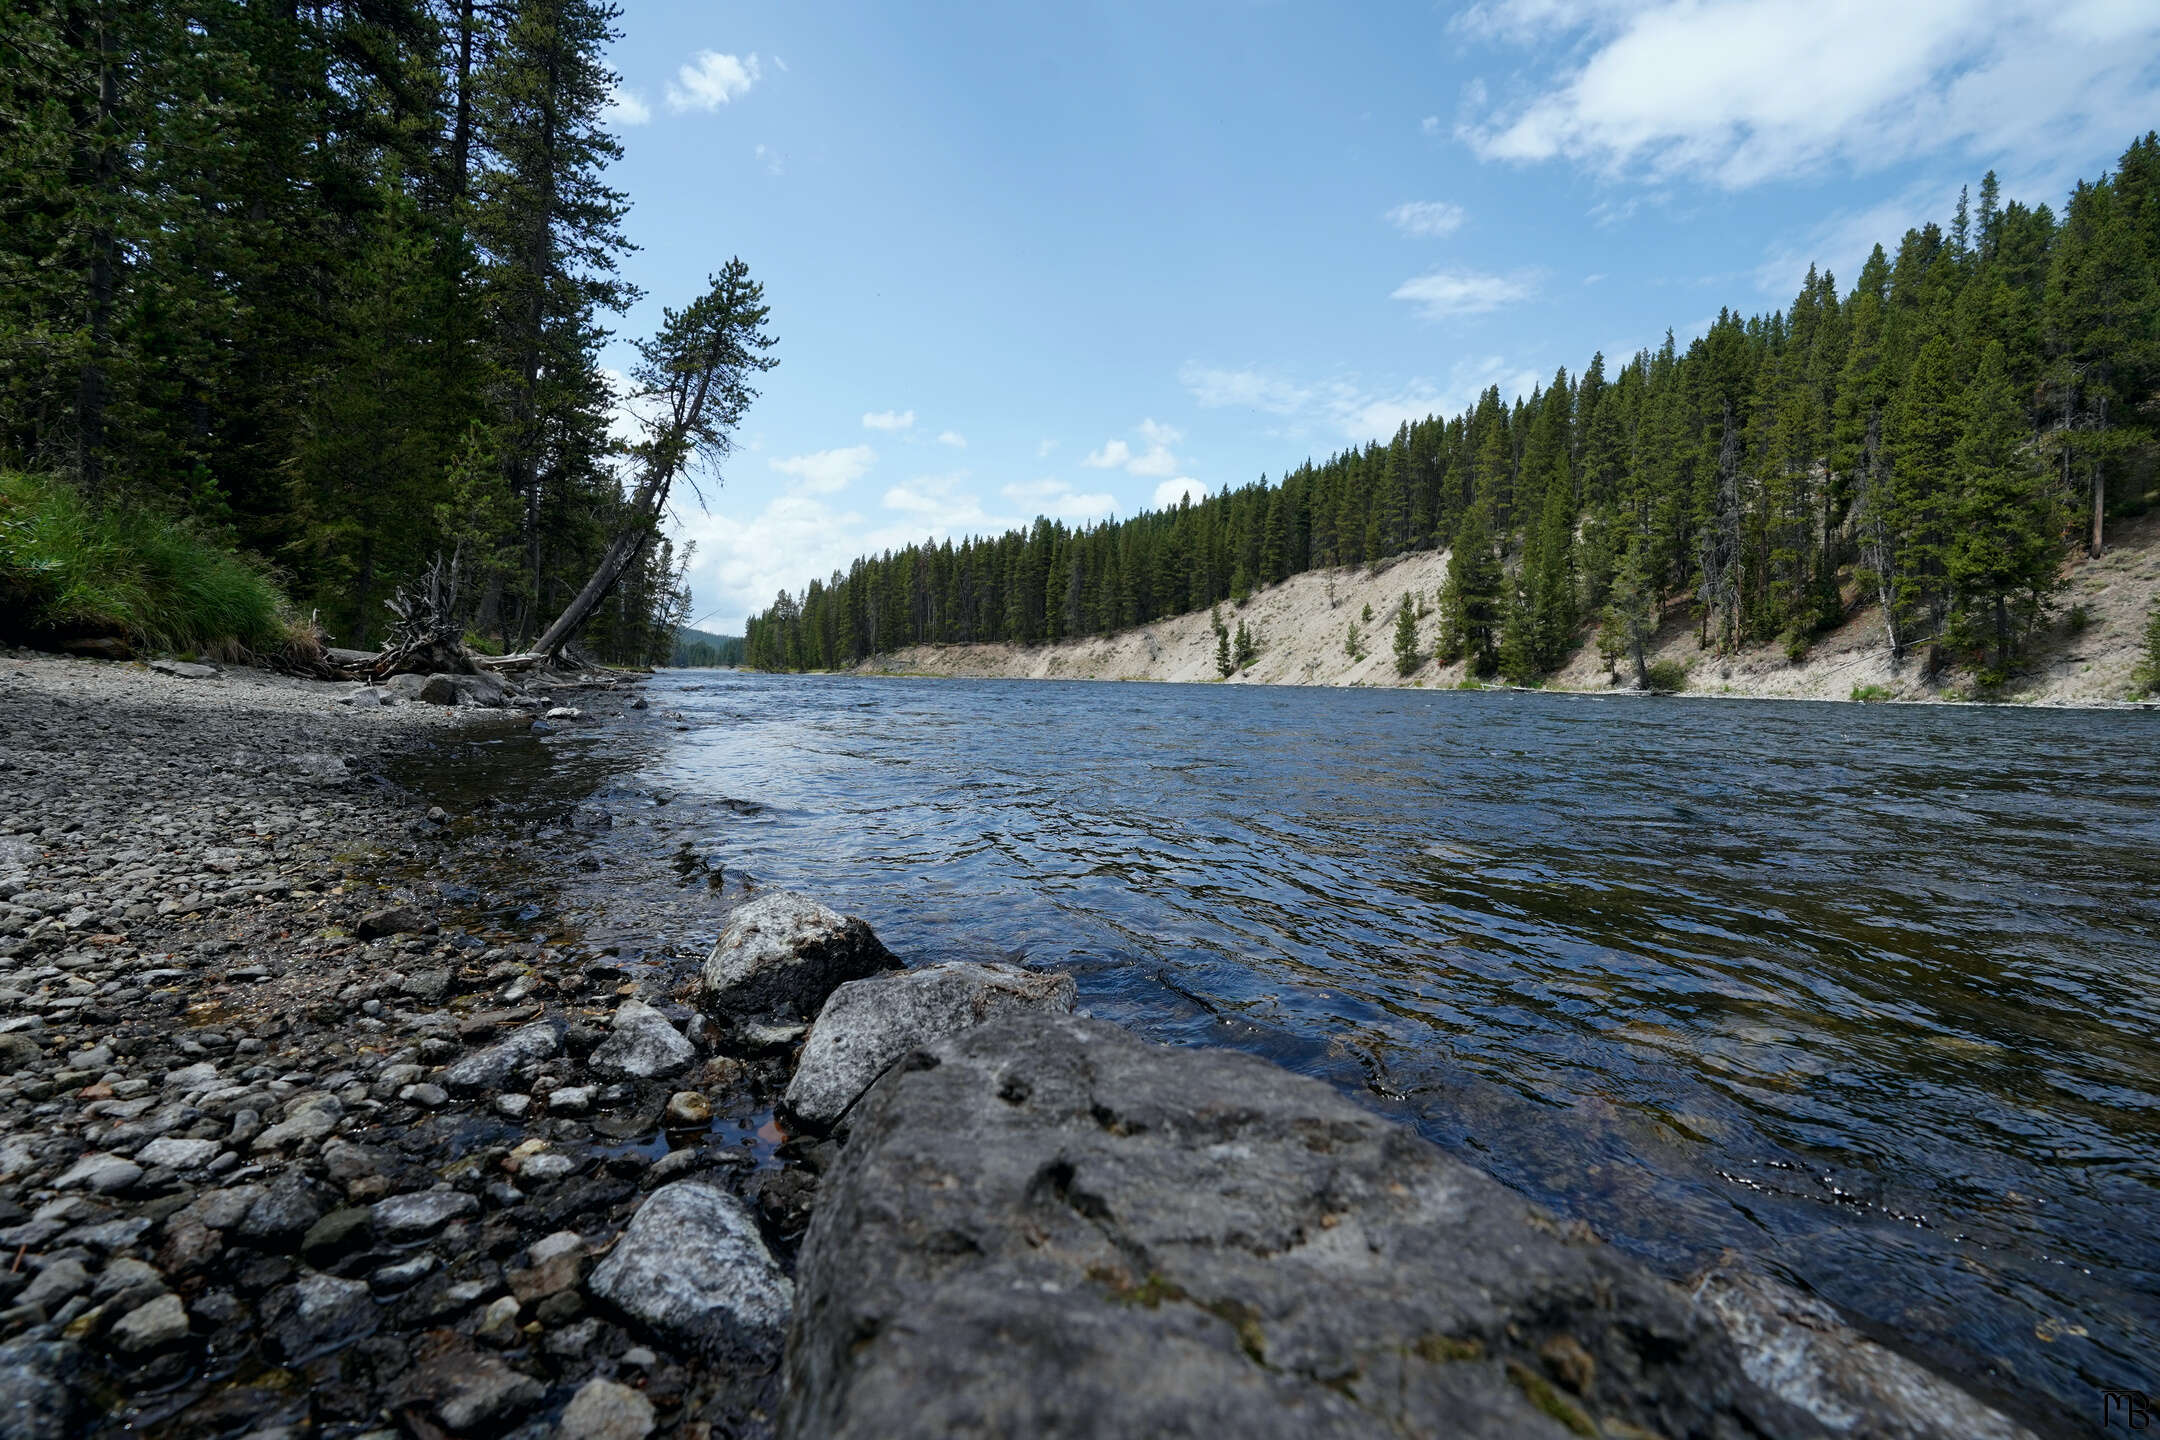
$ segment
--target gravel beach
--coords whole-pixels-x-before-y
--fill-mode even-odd
[[[378,778],[387,758],[458,726],[528,727],[557,701],[582,713],[543,724],[593,723],[596,698],[619,713],[632,699],[609,686],[525,699],[510,710],[351,702],[356,687],[205,667],[151,667],[27,654],[0,659],[0,1245],[0,1432],[10,1436],[514,1433],[609,1435],[767,1433],[773,1366],[701,1364],[697,1336],[637,1320],[635,1294],[610,1307],[585,1286],[648,1191],[693,1175],[733,1194],[765,1181],[779,1236],[802,1228],[789,1196],[738,1147],[700,1144],[713,1110],[756,1108],[757,1066],[685,1042],[685,1010],[596,954],[459,926],[438,898],[480,822],[431,808]],[[524,840],[535,872],[551,863],[545,838]],[[692,1226],[653,1239],[664,1247],[696,1238]],[[619,1004],[646,1024],[614,1027]],[[743,1265],[772,1266],[761,1243]]]

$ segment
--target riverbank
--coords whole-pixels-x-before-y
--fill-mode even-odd
[[[356,687],[183,665],[168,674],[133,665],[20,654],[0,669],[0,1245],[0,1426],[9,1436],[438,1433],[503,1433],[513,1420],[583,1401],[590,1414],[739,1421],[769,1402],[769,1378],[700,1369],[682,1349],[634,1340],[620,1315],[595,1316],[579,1283],[656,1184],[708,1170],[750,1190],[752,1157],[692,1124],[672,1148],[661,1139],[663,1110],[749,1112],[754,1065],[714,1058],[658,1081],[606,1048],[620,1007],[640,995],[681,1008],[572,935],[518,931],[457,904],[468,848],[508,844],[540,878],[562,859],[545,834],[494,835],[486,813],[453,816],[383,782],[382,771],[408,748],[469,730],[524,735],[546,709],[557,732],[637,715],[613,683],[550,688],[508,711],[348,703]]]
[[[858,1319],[900,1344],[925,1297],[861,1282],[885,1265],[934,1280],[946,1314],[978,1314],[1027,1277],[1043,1298],[1014,1313],[1049,1347],[999,1393],[1000,1414],[1114,1416],[1091,1388],[1108,1376],[1127,1405],[1294,1407],[1345,1435],[1474,1410],[1485,1434],[1683,1432],[1735,1423],[1806,1435],[1826,1404],[1935,1417],[1903,1434],[2017,1434],[2015,1427],[1846,1329],[1825,1307],[1720,1271],[1687,1296],[1324,1087],[1248,1058],[1144,1046],[1080,1018],[1004,1016],[1025,1031],[973,1032],[983,996],[860,1007],[874,1025],[826,1052],[915,1056],[855,1103],[881,1066],[816,1066],[834,984],[885,964],[866,931],[791,901],[765,935],[722,937],[721,954],[802,957],[839,928],[862,964],[824,967],[773,1013],[729,1011],[727,966],[633,965],[466,884],[514,866],[534,888],[579,862],[606,813],[574,804],[543,823],[514,803],[449,814],[381,781],[409,746],[440,740],[555,746],[601,726],[673,728],[672,717],[611,689],[550,695],[519,712],[346,707],[352,687],[30,657],[1,663],[7,828],[0,916],[0,1236],[18,1255],[0,1290],[0,1397],[26,1434],[368,1434],[765,1435],[779,1418],[783,1328],[798,1436],[828,1415],[876,1435],[934,1423],[898,1392],[969,1404],[956,1371],[1003,1362],[1005,1342],[945,1327],[934,1355],[867,1343]],[[1351,1336],[1339,1297],[1369,1283],[1367,1249],[1397,1274],[1384,1314]],[[792,1107],[852,1126],[844,1144],[809,1131],[782,1147],[768,1115],[784,1091]],[[1263,1184],[1266,1222],[1293,1242],[1239,1255]],[[1445,1238],[1476,1254],[1538,1258],[1466,1277]],[[1192,1194],[1217,1241],[1163,1233]],[[1074,1334],[1099,1335],[1109,1370],[1061,1362]],[[1076,1048],[1118,1063],[1070,1094]],[[901,1211],[942,1220],[890,1226],[897,1183],[923,1189]],[[532,711],[556,708],[556,736],[531,740]],[[913,985],[921,968],[853,984]]]
[[[1704,651],[1684,605],[1672,607],[1646,658],[1682,667],[1690,694],[1752,698],[1941,702],[1984,698],[2023,704],[2098,706],[2127,701],[2151,610],[2160,593],[2160,513],[2118,523],[2102,558],[2070,560],[2054,621],[2035,641],[2016,675],[1994,695],[1983,694],[1970,674],[1951,671],[1929,683],[1914,660],[1893,672],[1880,608],[1862,603],[1842,626],[1820,637],[1798,663],[1776,645],[1754,645],[1731,657]],[[1260,647],[1257,660],[1227,683],[1454,689],[1468,678],[1464,662],[1442,665],[1429,658],[1439,620],[1431,605],[1446,577],[1446,552],[1423,552],[1396,558],[1374,571],[1361,567],[1303,573],[1255,594],[1244,607],[1222,606],[1225,626],[1247,625]],[[896,651],[860,667],[866,673],[949,677],[1214,682],[1219,679],[1213,617],[1196,611],[1116,635],[1033,647],[1005,645],[919,646]],[[1619,686],[1586,630],[1584,644],[1544,685],[1548,689],[1606,694]],[[1419,622],[1421,663],[1408,677],[1398,674],[1391,645],[1398,604],[1405,592],[1427,607]],[[1348,645],[1353,627],[1358,635],[1357,654]]]

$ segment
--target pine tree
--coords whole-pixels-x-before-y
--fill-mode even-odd
[[[1961,431],[1955,447],[1956,524],[1946,560],[1946,578],[1961,613],[1965,638],[1991,637],[1997,676],[2007,671],[2017,640],[2061,584],[2060,551],[2062,516],[2029,448],[2029,429],[2009,376],[2002,346],[1990,341],[1963,398]]]
[[[1422,663],[1419,645],[1417,620],[1411,595],[1406,591],[1402,596],[1397,614],[1393,645],[1395,666],[1399,676],[1407,677],[1416,671]]]
[[[1488,507],[1481,501],[1467,509],[1455,536],[1448,564],[1447,582],[1441,596],[1443,648],[1450,657],[1467,656],[1470,673],[1480,677],[1492,675],[1498,663],[1498,631],[1504,575],[1492,544]]]

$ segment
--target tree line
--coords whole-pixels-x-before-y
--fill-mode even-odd
[[[1436,653],[1526,683],[1560,666],[1594,626],[1608,661],[1630,660],[1641,679],[1645,646],[1672,609],[1683,604],[1708,648],[1778,640],[1795,657],[1864,602],[1881,604],[1896,663],[1967,661],[2000,678],[2046,614],[2072,544],[2100,553],[2110,515],[2143,510],[2152,500],[2156,391],[2160,391],[2160,136],[2146,134],[2102,178],[2077,184],[2062,212],[2003,199],[1992,171],[1949,221],[1908,230],[1892,253],[1876,245],[1849,291],[1814,268],[1785,310],[1747,317],[1729,309],[1683,350],[1671,336],[1611,368],[1602,354],[1509,403],[1494,386],[1463,414],[1402,424],[1393,437],[1177,507],[1075,528],[1046,518],[1000,536],[929,542],[863,559],[749,620],[749,663],[768,670],[836,669],[907,644],[1000,641],[1028,645],[1115,631],[1230,601],[1309,569],[1378,563],[1410,550],[1449,550]]]
[[[225,0],[24,0],[0,12],[0,467],[65,476],[91,505],[157,509],[265,557],[334,638],[361,647],[381,639],[395,589],[443,556],[463,618],[482,644],[525,649],[603,568],[620,576],[583,624],[583,643],[608,659],[664,660],[688,608],[684,567],[617,473],[627,451],[609,432],[617,398],[598,360],[610,319],[639,297],[620,274],[627,200],[605,178],[620,150],[604,119],[617,78],[605,62],[619,10],[603,0],[330,0],[306,5]]]

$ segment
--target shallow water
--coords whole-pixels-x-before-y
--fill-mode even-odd
[[[655,958],[701,952],[744,885],[799,887],[863,917],[908,960],[1009,957],[1074,972],[1090,1009],[1169,1042],[1239,1045],[1339,1084],[1678,1277],[1727,1248],[1828,1298],[1869,1329],[2055,1430],[2097,1424],[2100,1388],[2160,1385],[2160,716],[2120,713],[1663,701],[1507,694],[774,677],[691,671],[649,685],[651,711],[594,731],[493,745],[501,763],[572,776],[615,821],[591,840],[602,870],[571,878],[565,898],[593,935]]]

